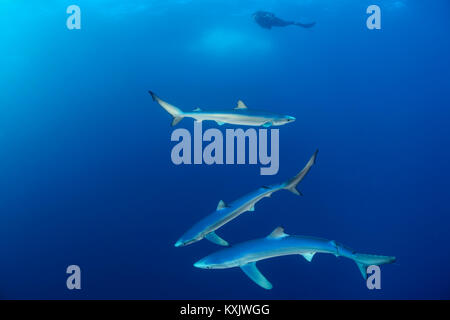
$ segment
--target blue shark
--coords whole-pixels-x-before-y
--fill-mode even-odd
[[[297,120],[292,116],[284,115],[263,111],[251,110],[240,100],[235,108],[231,110],[203,111],[199,107],[190,112],[185,112],[178,108],[164,101],[151,91],[149,92],[153,99],[173,117],[172,126],[174,126],[180,122],[184,118],[192,118],[198,121],[210,120],[215,122],[220,125],[227,124],[251,126],[261,126],[263,127],[280,126]]]
[[[258,261],[286,255],[301,255],[310,263],[316,253],[326,253],[351,259],[356,263],[364,279],[367,279],[367,267],[371,265],[378,265],[387,264],[395,262],[396,258],[392,256],[385,256],[357,253],[353,250],[333,240],[329,240],[321,238],[289,235],[285,233],[282,227],[277,227],[271,234],[264,238],[249,241],[234,245],[233,247],[223,249],[212,254],[198,261],[193,266],[204,269],[224,269],[236,267],[240,267],[245,274],[252,280],[261,287],[265,289],[271,289],[272,285],[258,269],[255,263]]]
[[[297,195],[302,194],[295,188],[304,178],[310,170],[316,160],[318,149],[316,151],[302,170],[294,177],[282,183],[276,184],[269,186],[264,186],[228,204],[221,200],[218,204],[216,211],[215,211],[201,220],[192,227],[175,243],[175,247],[185,246],[201,240],[204,238],[216,244],[223,246],[229,246],[228,242],[217,235],[215,231],[240,215],[245,212],[255,210],[255,204],[262,199],[266,197],[270,197],[273,193],[284,189],[288,190]]]

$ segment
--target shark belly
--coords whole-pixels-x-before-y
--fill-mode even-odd
[[[186,113],[184,116],[191,117],[197,121],[215,121],[218,123],[225,123],[237,125],[254,126],[260,126],[268,122],[274,121],[273,119],[265,117],[260,116],[243,114],[235,113],[223,113],[201,112],[195,112],[191,113]]]
[[[220,228],[224,225],[233,220],[242,214],[248,211],[254,211],[256,203],[265,197],[269,197],[272,193],[282,189],[284,185],[280,184],[281,185],[275,185],[271,187],[264,187],[257,190],[229,204],[227,208],[213,212],[211,215],[207,217],[203,223],[204,225],[208,225],[204,229],[203,233],[203,237],[204,237]]]
[[[253,242],[249,242],[246,248],[238,249],[245,253],[239,258],[239,264],[241,265],[277,257],[289,255],[299,255],[321,253],[337,254],[337,252],[335,247],[325,239],[298,239],[290,236],[282,239],[263,239]]]
[[[248,211],[254,211],[254,207],[256,203],[265,197],[270,196],[270,194],[281,189],[278,187],[274,189],[267,189],[261,188],[254,192],[237,200],[230,204],[229,208],[224,210],[229,210],[229,212],[214,212],[213,215],[217,216],[215,222],[206,230],[205,234],[216,230],[236,218],[240,215]]]

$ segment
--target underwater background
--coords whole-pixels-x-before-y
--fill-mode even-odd
[[[143,1],[94,0],[46,1],[2,0],[0,10],[0,299],[450,299],[450,203],[450,124],[450,28],[448,0],[355,1],[308,0],[165,0]],[[396,264],[381,266],[381,290],[368,290],[353,260],[318,253],[310,264],[300,256],[286,256],[258,262],[258,267],[275,287],[267,292],[251,282],[239,268],[223,270],[194,269],[193,262],[221,248],[205,240],[183,248],[174,248],[175,241],[194,223],[215,209],[220,199],[229,202],[263,185],[281,182],[299,172],[317,147],[320,151],[315,165],[299,187],[304,197],[281,191],[257,204],[255,212],[246,213],[222,228],[218,234],[232,243],[263,237],[280,225],[290,234],[318,236],[339,241],[359,252],[397,256]],[[280,127],[280,170],[276,176],[260,176],[260,165],[174,165],[171,160],[171,117],[148,96],[149,89],[182,109],[232,109],[240,98],[251,108],[296,116],[296,122]],[[285,19],[317,23],[311,30],[294,27],[263,29],[254,22],[251,14],[258,10],[270,11]],[[74,263],[82,267],[82,291],[66,289],[66,267]],[[66,29],[66,8],[73,3],[81,7],[81,30]],[[368,30],[366,8],[373,3],[381,7],[382,30]],[[192,119],[184,119],[177,127],[193,129]],[[218,127],[213,123],[205,123],[203,128]],[[219,129],[236,128],[227,124]]]

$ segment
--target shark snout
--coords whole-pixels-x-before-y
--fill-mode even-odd
[[[184,246],[184,245],[183,241],[179,240],[174,244],[175,247],[179,247]]]
[[[208,265],[205,261],[205,259],[202,259],[194,263],[194,267],[204,269],[208,269]]]
[[[198,240],[194,238],[192,239],[186,240],[186,238],[182,237],[173,245],[176,247],[181,247],[189,245],[198,241]]]
[[[292,116],[285,115],[281,117],[280,118],[278,121],[278,125],[282,125],[293,122],[297,119],[296,118]]]

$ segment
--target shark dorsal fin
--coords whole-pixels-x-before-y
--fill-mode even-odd
[[[217,210],[221,210],[227,207],[227,204],[222,200],[219,201],[216,211]]]
[[[284,234],[284,229],[281,227],[277,227],[276,229],[272,231],[272,233],[267,236],[267,238],[272,239],[276,239],[283,238],[287,236],[288,236],[285,232]]]
[[[198,112],[203,110],[202,109],[197,107],[198,108],[193,109],[194,112]]]
[[[246,109],[248,108],[242,100],[239,100],[237,105],[235,109],[237,110],[238,109]]]

